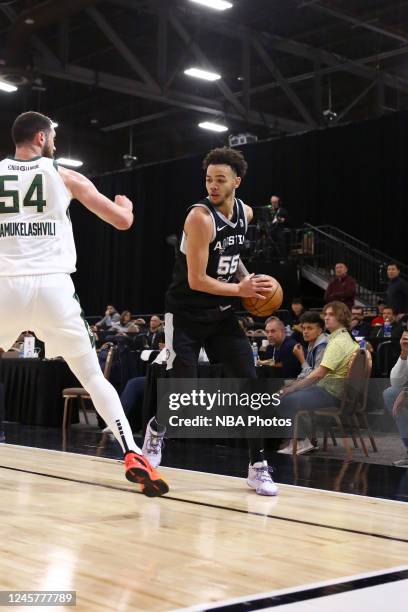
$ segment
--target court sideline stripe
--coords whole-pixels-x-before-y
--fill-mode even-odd
[[[224,506],[210,503],[184,499],[167,495],[161,498],[180,502],[203,507],[228,511],[246,515],[265,517],[282,521],[342,532],[372,537],[384,540],[400,542],[408,544],[408,539],[357,530],[308,521],[269,514]],[[66,477],[6,466],[0,464],[1,469],[56,479],[79,484],[83,484],[125,492],[133,494],[142,494],[143,493],[128,488]]]
[[[380,496],[365,495],[352,493],[344,491],[335,491],[328,489],[323,489],[313,486],[306,486],[295,484],[277,482],[278,485],[282,485],[284,488],[308,491],[312,494],[321,492],[329,496],[335,496],[355,498],[377,501],[382,503],[393,504],[406,505],[408,501],[403,500],[391,499]],[[59,454],[64,453],[69,455],[85,457],[92,461],[108,463],[119,463],[123,464],[123,459],[99,456],[70,451],[65,451],[53,449],[45,449],[38,447],[14,444],[10,444],[9,447],[27,449],[42,452]],[[243,476],[223,475],[218,473],[208,472],[198,470],[161,465],[162,468],[180,472],[186,472],[194,474],[211,475],[230,478],[243,481]]]
[[[209,603],[194,606],[177,610],[174,612],[206,612],[227,610],[229,612],[248,612],[277,607],[340,594],[408,579],[408,569],[377,573],[371,576],[364,576],[360,578],[353,578],[334,581],[328,581],[318,586],[312,587],[309,586],[297,588],[295,590],[285,589],[284,592],[278,592],[267,594],[256,595],[233,599],[213,604]]]

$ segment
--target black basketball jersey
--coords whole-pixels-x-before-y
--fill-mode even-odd
[[[244,246],[245,239],[248,223],[244,205],[241,200],[235,199],[233,216],[230,221],[212,205],[208,197],[189,207],[188,212],[195,207],[203,207],[211,214],[213,225],[213,237],[209,247],[208,263],[206,272],[208,276],[227,283],[235,282],[235,275],[240,259],[240,254]],[[187,317],[198,320],[215,320],[223,318],[224,314],[237,302],[237,298],[209,294],[191,289],[188,282],[188,275],[186,255],[186,243],[188,239],[183,231],[179,253],[176,259],[172,282],[166,294],[166,311],[183,314]]]

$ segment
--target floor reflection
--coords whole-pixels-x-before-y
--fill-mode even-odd
[[[403,501],[408,501],[408,470],[391,466],[344,460],[311,455],[295,456],[277,454],[272,450],[268,450],[268,461],[274,468],[274,477],[277,482],[294,485]],[[24,426],[14,423],[5,423],[6,443],[77,453],[109,458],[121,459],[122,455],[119,446],[111,434],[103,434],[96,428],[72,427],[64,436],[59,428]],[[242,477],[246,475],[248,464],[247,451],[244,445],[236,441],[224,444],[219,440],[167,440],[163,465],[176,468],[194,470]],[[142,444],[141,439],[135,439],[138,444]]]

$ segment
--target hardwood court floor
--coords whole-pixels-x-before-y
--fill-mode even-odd
[[[277,498],[260,498],[248,489],[242,479],[167,468],[161,470],[171,485],[170,495],[160,499],[149,499],[135,492],[135,487],[123,478],[123,464],[111,459],[7,445],[0,445],[0,532],[2,547],[0,559],[0,590],[77,590],[77,610],[124,610],[163,611],[313,583],[406,565],[408,554],[408,513],[406,503],[283,485]]]

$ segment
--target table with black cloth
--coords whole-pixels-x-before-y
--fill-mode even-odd
[[[4,384],[5,400],[5,420],[28,425],[58,426],[62,425],[63,405],[62,390],[67,387],[76,387],[80,385],[63,360],[48,360],[15,358],[0,358],[0,383]]]

